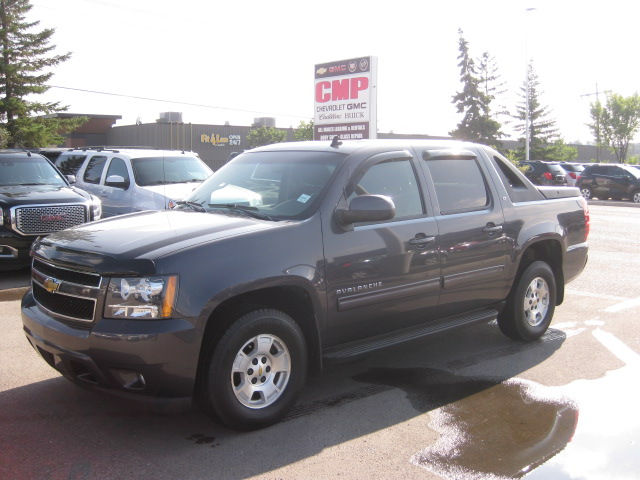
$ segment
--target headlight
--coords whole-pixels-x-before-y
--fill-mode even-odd
[[[106,318],[146,319],[167,318],[172,317],[174,304],[177,292],[177,276],[153,276],[149,277],[139,277],[111,278],[108,288],[104,312]]]
[[[95,221],[95,220],[99,220],[101,217],[102,210],[101,209],[101,200],[97,197],[91,194],[91,212],[92,216],[91,219]]]

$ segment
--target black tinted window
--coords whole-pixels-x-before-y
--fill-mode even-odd
[[[548,168],[550,172],[555,174],[558,175],[566,174],[566,171],[561,166],[554,164],[550,164],[549,163]]]
[[[200,182],[204,180],[210,176],[212,172],[201,160],[195,157],[183,156],[175,157],[146,157],[131,159],[134,178],[136,183],[141,186],[147,186],[177,183]]]
[[[442,214],[481,209],[489,205],[489,197],[483,176],[476,161],[472,159],[434,159],[425,162],[433,180],[440,208]]]
[[[98,184],[100,180],[102,172],[104,168],[106,162],[107,156],[95,156],[90,159],[84,174],[83,180],[88,183]]]
[[[357,195],[374,194],[390,196],[396,207],[395,219],[423,215],[423,208],[418,185],[410,160],[404,159],[379,163],[371,166],[357,182],[354,192],[350,195],[349,200]]]
[[[85,159],[87,155],[65,155],[60,157],[56,160],[56,164],[60,171],[65,175],[75,175],[81,166]]]

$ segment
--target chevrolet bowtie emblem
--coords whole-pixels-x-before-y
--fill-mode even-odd
[[[46,291],[50,293],[54,293],[57,292],[62,282],[60,280],[50,277],[48,277],[44,280],[43,285]]]
[[[259,367],[259,372],[258,372],[261,377],[262,374],[262,370],[263,372],[262,366]]]

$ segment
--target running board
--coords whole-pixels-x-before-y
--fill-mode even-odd
[[[368,353],[380,349],[388,347],[424,337],[432,334],[466,325],[483,322],[488,322],[495,319],[499,312],[494,309],[489,309],[461,316],[451,317],[424,325],[373,337],[332,347],[323,352],[323,359],[327,362],[345,360],[349,358]]]

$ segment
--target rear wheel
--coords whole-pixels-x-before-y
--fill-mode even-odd
[[[305,382],[307,367],[307,359],[305,341],[301,329],[293,319],[281,311],[261,308],[242,316],[233,323],[218,342],[209,360],[208,369],[200,400],[208,411],[212,411],[223,423],[232,428],[246,430],[264,427],[280,420],[292,405]]]
[[[581,187],[580,191],[583,197],[588,200],[591,199],[592,195],[592,192],[590,188],[586,187]]]
[[[632,199],[634,203],[640,203],[640,190],[636,191],[635,191],[632,196]]]
[[[512,339],[528,341],[534,340],[542,336],[547,329],[552,319],[556,302],[556,288],[555,277],[551,268],[545,261],[535,261],[525,269],[519,277],[517,285],[512,291],[507,301],[507,305],[498,317],[498,324],[502,332]]]

